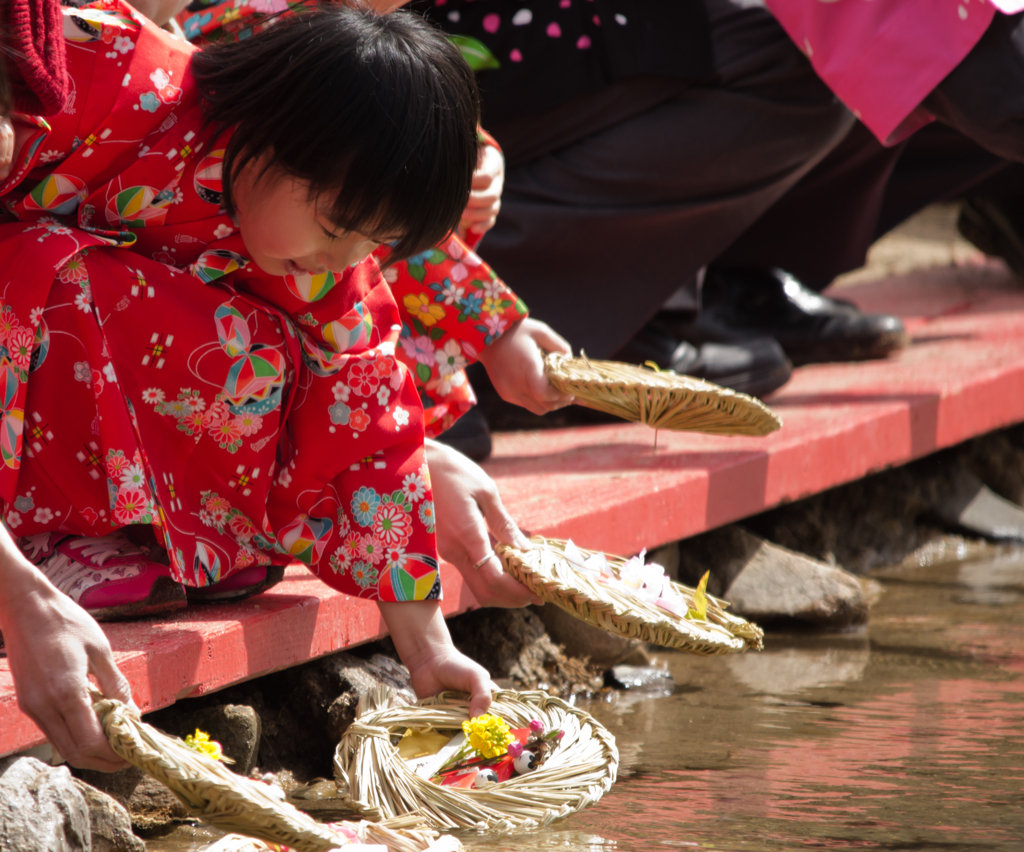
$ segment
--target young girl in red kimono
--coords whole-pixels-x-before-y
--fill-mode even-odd
[[[421,694],[448,685],[472,689],[478,710],[486,704],[486,673],[453,650],[436,600],[440,595],[429,476],[423,458],[423,417],[417,389],[394,353],[402,319],[371,252],[387,242],[394,258],[406,258],[435,244],[456,224],[467,199],[476,153],[477,106],[473,78],[454,49],[414,16],[379,18],[339,7],[288,21],[249,40],[199,53],[145,21],[120,0],[102,1],[64,14],[69,68],[75,91],[64,112],[50,123],[19,121],[15,164],[0,190],[8,216],[0,227],[0,489],[6,523],[55,584],[101,617],[141,611],[131,592],[145,591],[143,603],[164,606],[181,585],[203,588],[254,567],[302,562],[335,588],[376,600]],[[125,530],[153,529],[162,546]]]

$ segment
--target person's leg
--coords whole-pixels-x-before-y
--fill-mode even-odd
[[[481,244],[482,253],[529,305],[534,315],[551,323],[575,345],[595,357],[611,356],[680,288],[782,196],[844,137],[854,120],[814,74],[809,64],[765,10],[716,0],[710,4],[717,77],[713,85],[690,86],[645,111],[525,163],[510,162],[502,211],[496,227]]]

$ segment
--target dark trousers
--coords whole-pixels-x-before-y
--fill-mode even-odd
[[[717,78],[706,86],[659,78],[633,78],[548,112],[491,129],[505,149],[508,167],[501,215],[481,245],[482,254],[525,300],[534,316],[547,322],[593,357],[609,357],[637,331],[677,289],[694,280],[695,272],[718,256],[845,137],[855,120],[815,75],[809,64],[766,10],[730,0],[708,0]]]
[[[708,0],[718,78],[707,86],[688,86],[678,81],[634,79],[552,111],[495,130],[507,153],[509,167],[504,206],[496,228],[482,243],[482,253],[530,305],[532,311],[594,357],[611,356],[681,286],[694,283],[697,270],[712,261],[733,266],[786,268],[818,290],[838,275],[862,265],[868,248],[875,238],[929,203],[967,193],[1006,194],[1024,192],[1024,168],[1003,158],[1024,159],[1024,34],[1023,16],[998,16],[977,47],[924,103],[940,120],[894,148],[884,148],[834,100],[771,17],[759,8],[738,8],[729,0]]]

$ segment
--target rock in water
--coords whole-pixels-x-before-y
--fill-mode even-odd
[[[771,543],[735,525],[731,525],[701,536],[695,543],[684,542],[681,548],[680,576],[683,583],[695,584],[706,570],[712,571],[707,591],[730,602],[732,612],[757,622],[792,620],[823,628],[840,628],[865,622],[869,611],[869,600],[859,580],[848,572]]]
[[[85,797],[66,767],[51,767],[34,758],[24,757],[8,757],[0,761],[0,849],[21,852],[88,852],[92,849],[89,810]]]
[[[131,820],[127,810],[111,797],[80,781],[75,781],[88,806],[91,831],[92,852],[145,852],[145,843],[133,834]]]

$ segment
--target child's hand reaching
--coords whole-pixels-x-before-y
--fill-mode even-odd
[[[480,354],[479,359],[484,365],[492,384],[504,400],[521,406],[536,414],[541,415],[571,404],[574,398],[556,389],[549,381],[544,369],[544,352],[560,352],[571,355],[571,345],[546,324],[528,317],[515,323]]]
[[[472,231],[478,236],[483,234],[493,227],[500,209],[504,177],[504,158],[501,151],[491,145],[481,145],[477,166],[473,173],[470,197],[466,208],[462,215],[457,232],[464,239],[469,239],[468,231]]]
[[[409,670],[413,687],[419,698],[425,698],[447,689],[470,693],[470,716],[475,717],[487,712],[491,702],[491,692],[498,688],[492,681],[487,670],[458,651],[452,642],[438,601],[392,602],[377,602],[400,657]]]

